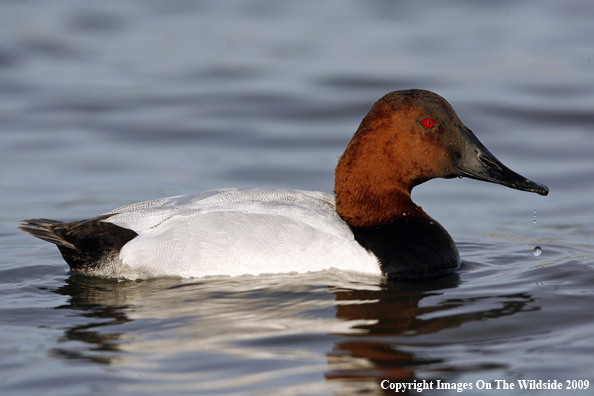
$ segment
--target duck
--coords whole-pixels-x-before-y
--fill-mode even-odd
[[[401,281],[440,277],[460,269],[461,261],[455,242],[446,230],[410,198],[415,186],[435,178],[468,178],[499,184],[510,188],[547,196],[549,189],[514,172],[501,163],[460,120],[451,105],[435,92],[417,89],[390,92],[377,101],[363,120],[338,161],[335,171],[334,195],[322,192],[272,188],[226,188],[132,204],[86,220],[67,222],[38,218],[23,220],[19,228],[36,237],[56,245],[73,273],[94,276],[130,279],[143,279],[163,277],[199,278],[227,276],[303,273],[329,270],[346,271]]]

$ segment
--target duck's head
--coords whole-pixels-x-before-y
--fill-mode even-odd
[[[523,177],[509,169],[493,156],[467,127],[463,124],[447,101],[435,93],[422,90],[405,90],[390,93],[379,100],[364,119],[339,161],[336,171],[335,193],[337,198],[337,210],[340,216],[351,225],[361,227],[379,225],[398,218],[425,215],[421,208],[415,205],[410,198],[412,187],[434,178],[467,177],[499,184],[515,189],[547,195],[548,188]]]

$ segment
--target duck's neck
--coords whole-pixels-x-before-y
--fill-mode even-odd
[[[335,189],[337,213],[349,226],[359,244],[377,257],[382,272],[388,277],[394,279],[417,279],[441,275],[459,267],[460,259],[455,243],[445,229],[412,201],[409,187],[399,179],[398,173],[394,171],[392,179],[387,179],[386,172],[367,172],[365,167],[346,166],[346,156],[342,157],[337,168]]]
[[[350,171],[345,165],[342,157],[336,172],[336,183],[335,188],[337,213],[349,226],[359,244],[377,257],[382,272],[391,279],[416,279],[441,275],[459,267],[460,259],[455,243],[445,229],[412,201],[409,188],[403,188],[401,180],[385,180],[386,173],[374,173],[362,171],[356,172]]]
[[[342,219],[350,225],[354,227],[368,227],[386,224],[392,221],[405,218],[426,216],[426,213],[412,201],[409,191],[395,188],[390,189],[380,186],[380,182],[368,186],[355,184],[356,188],[347,188],[339,185],[335,188],[337,212]]]
[[[411,190],[416,183],[407,180],[407,175],[402,174],[398,161],[389,160],[380,155],[380,147],[368,147],[358,141],[364,140],[355,135],[345,152],[339,160],[335,174],[335,185],[336,207],[337,212],[342,219],[350,225],[356,227],[366,227],[385,224],[398,219],[410,217],[418,217],[426,215],[424,211],[411,200]]]

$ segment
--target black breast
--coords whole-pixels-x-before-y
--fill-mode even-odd
[[[350,227],[358,243],[378,258],[383,273],[390,279],[419,279],[439,276],[458,268],[460,264],[459,254],[453,239],[439,223],[428,216],[397,219],[383,225],[371,227]]]

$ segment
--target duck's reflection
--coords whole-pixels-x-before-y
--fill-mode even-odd
[[[62,347],[52,351],[59,357],[111,364],[123,364],[138,358],[136,352],[185,353],[223,353],[246,359],[285,359],[288,354],[297,360],[308,354],[319,342],[330,343],[326,353],[327,368],[324,376],[338,394],[381,390],[380,381],[406,382],[438,379],[439,370],[448,371],[447,355],[434,352],[434,346],[452,343],[445,330],[458,328],[466,324],[509,315],[528,309],[534,309],[531,296],[519,294],[479,297],[456,293],[460,280],[456,273],[435,281],[409,284],[400,283],[362,284],[334,282],[335,286],[329,286],[329,279],[312,279],[305,276],[294,276],[288,281],[282,278],[255,278],[240,280],[217,280],[194,282],[169,279],[137,282],[125,282],[87,277],[73,276],[56,293],[69,296],[69,303],[56,309],[68,309],[77,312],[64,334]]]
[[[363,392],[373,389],[393,394],[394,389],[385,389],[380,385],[382,381],[397,382],[433,382],[450,378],[455,374],[446,359],[430,353],[433,348],[452,344],[453,339],[442,335],[449,329],[458,328],[466,324],[512,315],[518,312],[540,309],[529,305],[535,300],[528,294],[514,294],[495,296],[445,297],[453,293],[447,289],[455,289],[460,282],[458,274],[454,274],[433,282],[406,284],[388,283],[380,291],[356,290],[334,290],[337,302],[337,317],[347,321],[356,321],[362,319],[373,319],[374,323],[357,326],[366,332],[350,335],[348,340],[335,343],[333,351],[328,354],[329,370],[326,374],[326,378],[346,385],[346,393]],[[417,375],[420,367],[425,373],[422,378]],[[440,376],[436,374],[440,372],[448,375]]]
[[[460,279],[455,273],[444,279],[432,282],[407,284],[388,283],[379,291],[355,290],[345,291],[335,290],[337,305],[337,317],[347,321],[356,321],[362,319],[372,319],[374,323],[357,326],[363,333],[351,335],[347,341],[337,342],[327,356],[329,369],[325,376],[329,380],[338,383],[338,393],[364,393],[381,389],[381,381],[388,380],[392,382],[411,382],[416,379],[415,367],[441,363],[441,359],[430,358],[402,350],[398,346],[396,337],[412,337],[417,335],[435,332],[448,327],[448,323],[437,320],[422,320],[421,315],[449,309],[443,306],[433,306],[421,307],[418,303],[425,297],[443,294],[441,290],[456,287]],[[393,394],[394,390],[386,389]]]
[[[126,323],[131,321],[126,312],[131,307],[125,304],[124,299],[118,298],[118,294],[117,281],[105,280],[80,276],[73,276],[66,280],[66,284],[54,292],[58,294],[70,296],[69,303],[65,305],[56,307],[56,309],[74,310],[79,312],[80,324],[71,325],[66,329],[61,341],[65,342],[72,341],[80,341],[92,346],[88,348],[57,348],[52,351],[54,355],[70,359],[86,360],[98,363],[105,363],[109,364],[119,359],[120,348],[118,342],[121,337],[121,333],[103,332],[99,331],[103,327]]]

